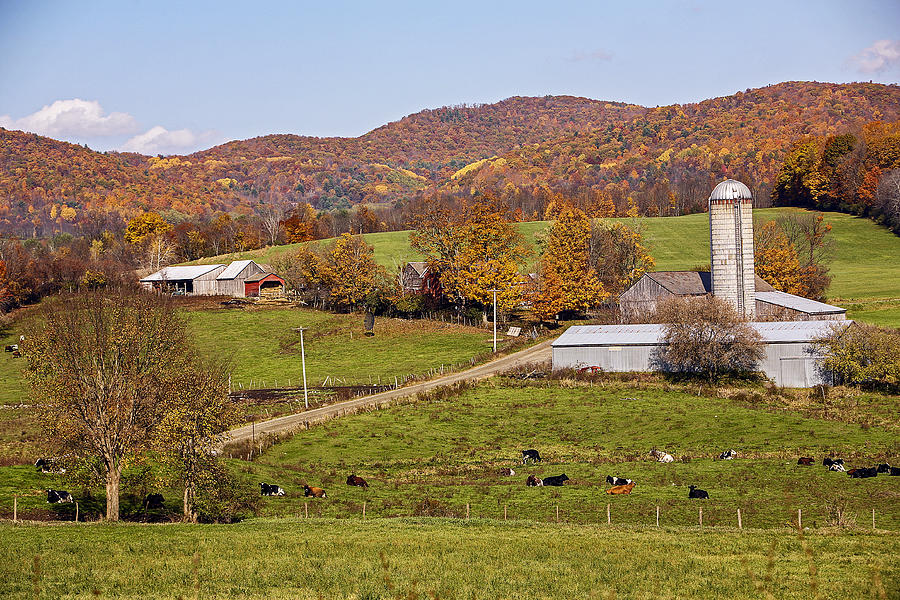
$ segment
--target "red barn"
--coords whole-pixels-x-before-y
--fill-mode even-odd
[[[250,297],[271,296],[275,295],[279,296],[284,295],[285,287],[285,280],[274,273],[261,273],[245,280],[245,296]]]

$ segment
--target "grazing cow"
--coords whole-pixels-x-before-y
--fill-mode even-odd
[[[317,487],[311,487],[307,485],[304,485],[304,497],[326,498],[326,493],[324,489]]]
[[[634,487],[636,483],[632,482],[626,485],[618,485],[610,488],[605,492],[608,494],[625,495],[629,495]]]
[[[285,496],[285,491],[281,487],[275,484],[260,483],[261,495],[264,496]]]
[[[547,477],[543,478],[543,486],[563,486],[565,481],[567,481],[570,479],[564,474],[560,474],[562,475]]]
[[[731,460],[735,458],[737,454],[732,448],[721,453],[719,457],[720,460]]]
[[[63,474],[67,471],[63,468],[57,466],[54,459],[49,459],[40,458],[33,464],[41,473],[58,474]]]
[[[882,464],[877,465],[877,472],[880,473],[890,473],[892,466],[886,463],[882,463]]]
[[[694,499],[709,499],[709,495],[707,491],[700,489],[693,485],[690,485],[689,498]]]
[[[812,457],[799,457],[797,463],[799,465],[810,466],[813,464],[814,460]]]
[[[847,471],[848,475],[852,478],[868,478],[877,476],[877,467],[869,467],[867,468],[857,468]]]
[[[349,476],[346,481],[347,485],[353,486],[362,487],[367,489],[369,487],[367,482],[361,477],[354,475]]]
[[[674,462],[674,457],[670,454],[654,449],[650,451],[650,455],[654,457],[657,461],[663,463],[670,463]]]
[[[607,483],[613,486],[620,486],[627,485],[632,483],[632,479],[626,479],[617,477],[609,476],[609,474],[606,478]]]
[[[529,475],[526,481],[526,487],[540,487],[544,485],[543,480],[537,477],[533,475]]]
[[[537,450],[533,449],[530,449],[521,451],[522,457],[522,464],[526,464],[527,461],[530,460],[534,463],[538,462],[542,462],[541,456]]]
[[[894,466],[890,467],[889,475],[892,476],[900,476],[900,467],[892,467]]]
[[[837,462],[833,462],[828,468],[829,471],[836,472],[844,472],[847,470],[846,469],[843,464]]]
[[[146,496],[145,501],[145,505],[147,509],[159,509],[163,508],[164,504],[164,498],[161,494],[157,493],[153,493]]]
[[[511,468],[504,468],[500,470],[500,475],[503,476],[513,476],[517,473]]]
[[[834,459],[830,457],[826,457],[823,461],[823,466],[829,467],[835,464],[844,465],[844,460],[840,458]]]
[[[74,501],[71,495],[68,491],[57,490],[47,489],[47,503],[70,503]]]
[[[6,345],[5,347],[5,351],[8,352],[13,352],[18,350],[18,345],[14,344],[12,345]]]

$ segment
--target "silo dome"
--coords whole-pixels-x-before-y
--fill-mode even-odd
[[[752,194],[750,190],[745,184],[733,179],[728,179],[718,184],[711,193],[709,200],[725,200],[748,199],[752,199]]]

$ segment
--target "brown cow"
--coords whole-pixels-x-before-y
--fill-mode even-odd
[[[626,495],[630,494],[636,483],[632,482],[632,483],[626,485],[622,485],[616,486],[610,488],[605,492],[608,494],[622,494]]]
[[[369,487],[367,482],[361,477],[354,475],[349,475],[346,481],[347,485],[353,486],[362,487],[367,489]]]
[[[808,466],[813,464],[814,459],[811,457],[799,457],[797,463],[799,465],[803,465]]]
[[[304,496],[309,497],[324,498],[326,497],[326,493],[324,489],[316,487],[311,487],[307,485],[304,485]]]

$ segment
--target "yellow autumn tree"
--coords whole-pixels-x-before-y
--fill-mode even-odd
[[[609,296],[590,265],[591,222],[583,211],[566,205],[560,210],[556,221],[552,223],[546,235],[540,263],[540,287],[533,301],[534,314],[542,321],[563,311],[582,311],[598,305]]]
[[[329,255],[330,260],[327,266],[327,277],[331,286],[331,298],[336,304],[349,306],[351,311],[359,304],[374,301],[374,296],[383,296],[390,293],[389,286],[390,278],[384,268],[374,261],[374,249],[360,237],[345,233],[335,241]]]
[[[775,221],[769,221],[762,226],[756,228],[754,239],[754,259],[756,273],[763,279],[772,285],[777,290],[793,294],[799,294],[802,290],[802,274],[796,249],[785,234],[781,230]]]
[[[646,273],[654,268],[655,262],[644,244],[640,223],[635,220],[635,226],[632,227],[620,222],[596,222],[592,228],[590,245],[591,251],[590,263],[594,269],[605,290],[611,294],[618,295],[632,285]]]
[[[442,273],[441,282],[445,290],[452,288],[463,301],[475,301],[486,307],[493,302],[492,289],[496,289],[498,310],[507,311],[518,305],[521,295],[519,287],[520,269],[529,253],[522,236],[506,217],[505,210],[494,198],[480,198],[469,207],[465,223],[458,229],[459,251],[456,257],[457,268],[446,281]]]

